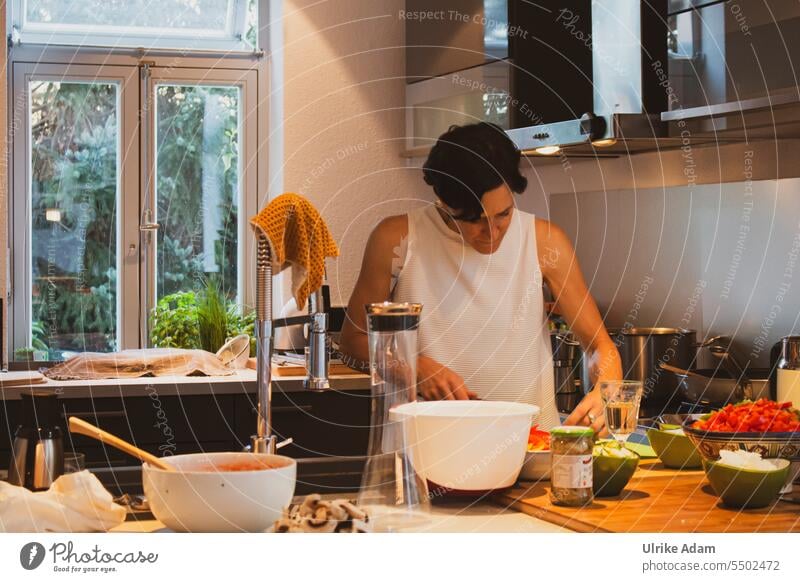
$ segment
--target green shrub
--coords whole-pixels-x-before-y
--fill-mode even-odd
[[[226,340],[240,334],[248,334],[251,338],[251,356],[255,355],[254,323],[255,317],[254,311],[248,309],[243,315],[238,305],[226,299],[219,286],[214,280],[207,284],[206,289],[197,294],[193,292],[179,292],[163,297],[151,314],[151,344],[155,347],[171,347],[187,349],[204,349],[211,352],[216,352]]]

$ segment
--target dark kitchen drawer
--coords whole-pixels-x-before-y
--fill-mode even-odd
[[[148,450],[177,443],[198,443],[214,441],[233,441],[234,437],[232,420],[234,416],[234,395],[215,396],[211,395],[197,396],[166,396],[157,398],[145,396],[118,398],[74,399],[63,399],[61,403],[64,419],[70,416],[76,416]],[[87,437],[75,436],[74,441],[76,450],[92,446],[96,442]]]
[[[366,454],[368,445],[370,413],[370,391],[330,392],[319,393],[303,392],[273,394],[273,427],[280,440],[293,437],[293,443],[281,449],[280,453],[296,458],[332,456],[357,456]],[[236,397],[236,432],[242,445],[248,444],[250,437],[256,430],[256,416],[257,400],[254,394]]]
[[[131,463],[131,457],[111,447],[105,447],[92,438],[66,432],[66,417],[77,416],[156,455],[196,452],[204,450],[236,450],[236,436],[234,431],[235,395],[166,396],[158,398],[138,395],[133,397],[107,397],[91,399],[61,399],[65,451],[86,452],[88,463],[107,462],[113,465]],[[3,400],[0,430],[0,465],[7,466],[14,432],[20,417],[20,401]]]
[[[250,436],[256,431],[256,395],[247,393],[223,395],[165,396],[157,399],[144,396],[107,397],[91,399],[62,399],[60,403],[65,418],[70,415],[77,416],[158,456],[205,451],[237,451],[250,444]],[[281,439],[293,437],[294,443],[281,449],[280,453],[297,458],[332,456],[357,456],[366,454],[369,434],[370,406],[370,391],[333,392],[322,393],[298,392],[273,394],[273,413],[274,429]],[[130,456],[87,437],[69,434],[64,428],[65,451],[85,452],[89,467],[108,466],[118,467],[137,463]],[[0,427],[0,467],[8,467],[13,432],[18,421],[20,401],[3,401],[2,417]]]

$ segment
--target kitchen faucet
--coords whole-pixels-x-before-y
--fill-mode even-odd
[[[308,375],[303,385],[306,389],[314,391],[324,391],[330,388],[328,375],[329,365],[329,353],[327,347],[327,331],[328,317],[324,310],[323,296],[319,288],[309,298],[309,315],[276,320],[272,318],[272,275],[271,250],[267,238],[260,234],[257,238],[256,276],[256,319],[254,324],[256,340],[256,381],[258,402],[257,415],[257,430],[255,435],[251,436],[251,448],[252,452],[274,454],[277,449],[292,441],[287,440],[277,444],[277,437],[273,434],[271,410],[272,387],[271,382],[272,371],[271,367],[275,327],[309,323],[309,345],[306,349],[306,367]]]

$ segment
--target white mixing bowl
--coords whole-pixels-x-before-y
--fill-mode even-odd
[[[295,488],[297,465],[295,460],[285,456],[249,453],[222,452],[179,455],[163,459],[177,471],[165,471],[143,463],[142,474],[144,492],[154,516],[172,530],[196,532],[258,532],[269,528],[292,500]],[[230,470],[237,466],[252,466],[254,470]]]
[[[539,407],[527,404],[497,401],[425,401],[401,405],[391,410],[391,418],[405,423],[405,432],[412,462],[417,472],[426,479],[433,490],[443,490],[449,493],[479,494],[512,486],[516,481],[524,461],[531,424],[539,414]]]

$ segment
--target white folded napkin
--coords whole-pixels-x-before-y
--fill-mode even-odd
[[[49,490],[41,492],[32,492],[27,489],[0,481],[0,532],[83,532],[106,531],[121,524],[125,520],[126,509],[113,502],[113,497],[88,470],[62,475],[54,481]]]

